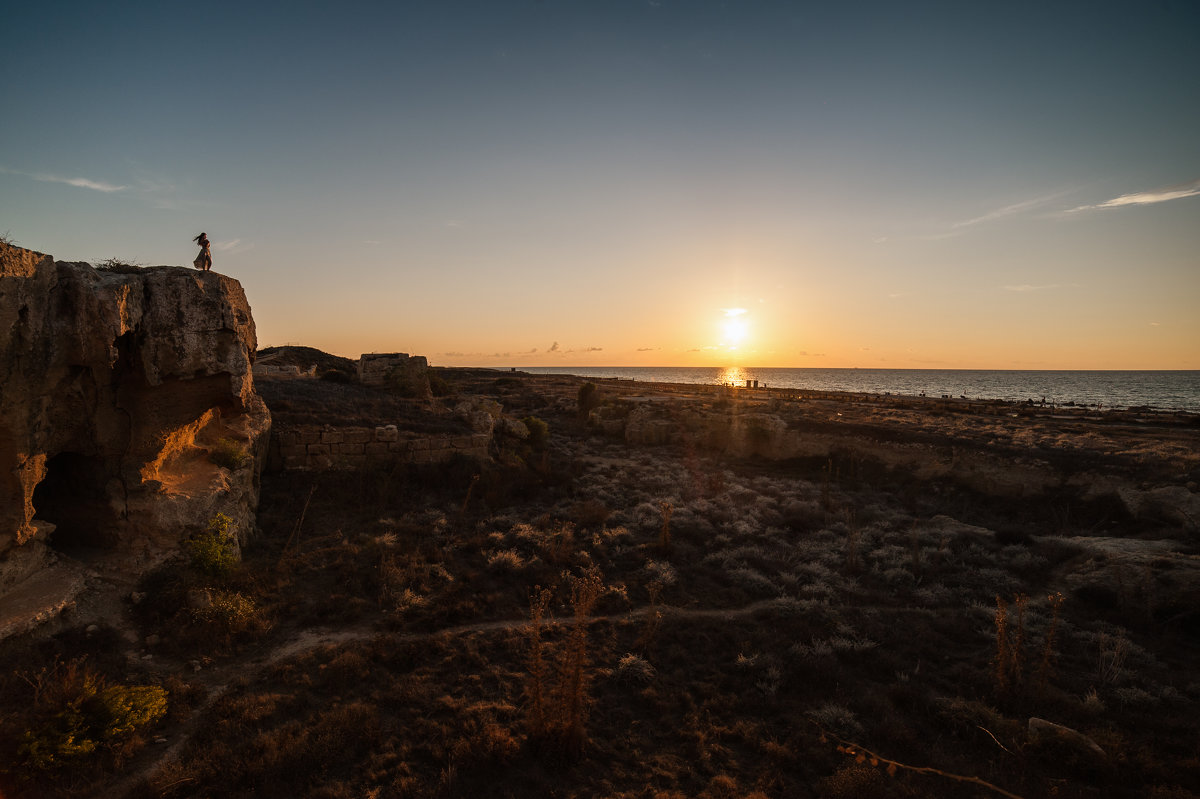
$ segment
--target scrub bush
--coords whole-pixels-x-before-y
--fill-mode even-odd
[[[218,513],[210,520],[206,531],[185,542],[193,566],[204,573],[216,577],[226,577],[236,568],[240,559],[239,547],[231,528],[232,520],[222,513]]]
[[[209,456],[211,461],[217,465],[232,471],[240,468],[252,460],[242,445],[230,438],[222,438],[216,443]]]

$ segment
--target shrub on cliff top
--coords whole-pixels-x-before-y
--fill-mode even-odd
[[[140,273],[141,267],[139,264],[121,259],[115,258],[109,258],[102,261],[95,266],[97,270],[122,274],[131,274]]]
[[[185,544],[193,566],[199,570],[214,577],[224,577],[229,575],[239,563],[239,549],[231,527],[233,521],[223,513],[218,513],[210,520],[207,528],[204,532],[189,540]]]
[[[211,461],[217,465],[230,470],[235,470],[247,464],[251,459],[243,446],[234,440],[227,438],[222,438],[214,446],[209,456]]]

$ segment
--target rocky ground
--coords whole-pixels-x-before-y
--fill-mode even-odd
[[[1195,416],[892,397],[839,396],[597,381],[594,394],[577,378],[438,369],[451,391],[423,413],[436,420],[470,397],[498,401],[508,419],[490,462],[264,474],[258,533],[237,570],[217,577],[181,557],[135,586],[121,620],[8,642],[2,674],[4,789],[16,796],[600,796],[1070,796],[1191,797],[1200,783],[1200,746],[1193,723],[1200,706],[1200,564],[1196,504],[1200,435]],[[170,700],[165,718],[39,770],[29,766],[29,736],[51,739],[87,671],[103,684],[162,686]],[[353,400],[360,387],[298,378],[262,391],[274,414],[327,412]],[[377,397],[366,406],[384,414],[390,400]]]

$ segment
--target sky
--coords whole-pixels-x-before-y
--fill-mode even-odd
[[[214,270],[241,280],[254,311],[260,346],[302,344],[342,355],[397,351],[426,355],[433,365],[536,366],[620,365],[1038,369],[1200,369],[1200,4],[1189,0],[1053,2],[817,2],[613,0],[176,3],[44,2],[7,7],[0,74],[0,234],[58,259],[189,265],[201,230],[212,239]]]

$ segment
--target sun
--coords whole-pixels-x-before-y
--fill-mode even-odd
[[[731,348],[736,348],[746,340],[749,330],[748,320],[744,318],[747,309],[741,308],[722,309],[726,317],[722,324],[722,344]]]

